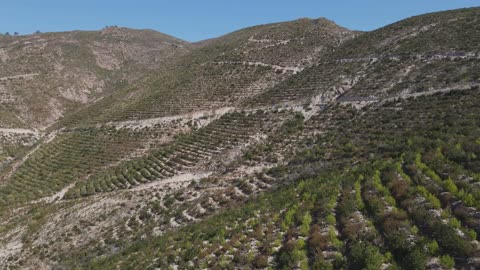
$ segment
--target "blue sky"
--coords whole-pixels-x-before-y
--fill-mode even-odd
[[[467,7],[480,6],[480,0],[332,0],[196,0],[138,0],[134,1],[112,0],[7,0],[0,2],[0,32],[18,32],[22,34],[27,34],[39,30],[43,32],[79,30],[96,30],[108,25],[115,25],[133,28],[149,28],[190,41],[196,41],[222,35],[249,26],[260,24],[290,20],[302,17],[316,18],[321,17],[326,17],[347,28],[358,30],[372,30],[410,16],[436,11]]]

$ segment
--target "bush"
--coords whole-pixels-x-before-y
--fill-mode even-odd
[[[436,240],[431,241],[433,242],[428,243],[427,247],[429,252],[432,256],[436,256],[434,255],[438,254],[439,248],[438,244]]]
[[[443,252],[454,254],[461,256],[467,257],[471,255],[472,251],[472,247],[470,243],[466,240],[461,237],[456,233],[455,229],[448,225],[440,223],[436,223],[433,227],[433,235],[437,240],[442,249]]]
[[[300,228],[300,234],[303,236],[308,236],[308,234],[310,230],[310,225],[312,221],[312,218],[309,212],[306,212],[302,219],[302,224]]]
[[[477,234],[475,230],[472,229],[468,231],[468,233],[470,237],[472,240],[476,240],[477,238]]]
[[[315,256],[315,260],[312,266],[312,269],[315,270],[333,270],[333,265],[329,262],[325,261],[321,256],[317,256],[316,258]]]
[[[287,230],[293,223],[293,217],[295,216],[297,209],[296,207],[292,207],[292,208],[288,210],[285,214],[284,221],[283,219],[282,228],[283,230]]]
[[[424,253],[418,248],[413,248],[404,258],[402,261],[402,264],[405,269],[418,270],[422,270],[426,268],[426,265],[427,259]]]
[[[359,210],[363,210],[364,208],[364,204],[361,195],[361,185],[360,180],[359,180],[354,183],[355,197],[355,199],[357,206]]]
[[[253,262],[254,267],[259,268],[263,268],[268,267],[268,257],[260,254],[256,256]]]
[[[453,182],[450,177],[449,179],[448,177],[448,179],[444,181],[444,188],[450,192],[455,194],[456,193],[458,192],[458,188],[457,187]]]
[[[336,223],[336,219],[334,215],[333,214],[329,214],[326,219],[327,223],[331,225],[335,225]]]
[[[441,265],[449,269],[451,269],[455,267],[455,263],[454,259],[450,256],[448,255],[444,255],[440,257],[440,261]]]
[[[454,228],[459,229],[461,226],[461,224],[459,220],[454,217],[452,218],[451,218],[449,222],[450,226],[452,226]]]
[[[321,228],[318,224],[316,224],[312,226],[311,234],[308,240],[308,244],[313,254],[319,254],[320,257],[321,255],[321,251],[325,249],[329,245],[329,241],[328,238],[320,234]]]
[[[365,242],[361,243],[355,243],[352,247],[351,253],[352,261],[350,265],[351,269],[362,269],[373,270],[380,269],[380,266],[383,264],[384,258],[380,252],[379,248],[368,243]]]

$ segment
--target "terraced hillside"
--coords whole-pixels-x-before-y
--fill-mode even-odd
[[[70,189],[67,198],[72,197],[90,195],[94,193],[123,189],[171,177],[187,171],[208,170],[212,167],[218,170],[218,166],[213,166],[207,163],[213,158],[228,154],[233,156],[223,158],[230,159],[235,158],[236,148],[253,143],[260,140],[276,129],[284,116],[285,112],[270,113],[261,111],[253,112],[235,112],[226,114],[210,124],[187,135],[180,136],[170,144],[155,150],[139,159],[135,159],[103,172],[89,181],[77,183],[76,187]]]
[[[65,115],[110,93],[133,82],[164,65],[172,59],[189,51],[189,43],[151,30],[136,30],[114,27],[108,27],[100,31],[76,31],[72,32],[35,34],[20,36],[0,36],[0,127],[16,128],[25,127],[41,129],[49,126]]]
[[[363,104],[387,98],[404,97],[454,89],[464,89],[479,85],[479,35],[475,34],[478,29],[477,21],[479,15],[477,9],[467,9],[458,11],[414,17],[358,37],[345,43],[325,60],[286,80],[277,86],[249,100],[246,104],[251,106],[268,105],[284,102],[300,102],[314,107],[338,98],[343,102]]]
[[[20,128],[2,129],[5,134],[0,140],[0,268],[18,269],[480,269],[480,105],[478,31],[479,7],[413,17],[371,32],[359,33],[342,28],[325,19],[296,21],[247,28],[216,39],[186,46],[191,51],[172,58],[137,81],[129,83],[59,121],[42,133]],[[5,119],[16,121],[14,116],[6,115]]]
[[[369,106],[359,111],[350,106],[334,105],[325,111],[338,113],[337,117],[312,118],[294,132],[280,136],[276,144],[299,144],[297,153],[285,164],[253,177],[263,179],[277,188],[270,188],[261,195],[248,199],[240,209],[237,201],[244,201],[245,197],[235,198],[236,191],[231,195],[227,192],[221,201],[227,206],[225,211],[153,239],[139,240],[123,253],[92,262],[89,267],[94,269],[123,268],[160,268],[175,265],[180,268],[275,268],[353,268],[371,266],[375,269],[387,268],[416,269],[449,269],[454,266],[478,268],[478,191],[479,169],[478,162],[480,130],[478,123],[478,91],[465,91]],[[184,223],[187,218],[201,219],[202,214],[187,208],[174,217],[174,223]],[[245,180],[233,185],[245,192],[257,189],[247,175]],[[326,133],[294,141],[294,137],[325,129]],[[177,192],[178,208],[191,203]],[[153,215],[141,221],[145,227],[156,217]],[[273,144],[265,147],[267,155],[276,150]],[[450,105],[450,113],[444,113],[445,103]],[[345,119],[357,122],[354,129]],[[360,130],[368,130],[364,136],[359,136]],[[206,182],[194,188],[200,191]],[[167,205],[171,211],[177,203]],[[210,204],[200,204],[202,209]]]
[[[130,120],[161,117],[217,108],[235,106],[247,98],[263,92],[289,77],[300,72],[323,58],[344,42],[358,34],[337,25],[325,19],[301,19],[296,21],[258,26],[241,30],[198,45],[192,52],[181,57],[166,70],[147,77],[137,84],[131,85],[125,89],[85,109],[80,113],[67,119],[61,124],[74,125],[112,121]]]
[[[125,28],[108,27],[100,31],[79,31],[59,33],[48,33],[19,36],[0,36],[0,172],[4,169],[5,165],[23,157],[34,144],[38,143],[41,137],[48,137],[46,129],[63,117],[118,90],[140,79],[149,73],[162,68],[175,58],[186,53],[191,49],[187,42],[150,30],[133,30]]]

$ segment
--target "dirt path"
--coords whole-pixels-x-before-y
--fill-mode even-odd
[[[22,159],[13,164],[12,165],[9,172],[6,174],[4,179],[6,179],[10,178],[23,163],[34,153],[43,145],[52,141],[56,136],[60,130],[59,131],[55,131],[46,136],[44,141],[43,142],[40,140],[35,147],[28,152]]]
[[[0,78],[0,81],[4,81],[12,79],[25,79],[32,78],[41,74],[37,73],[31,73],[29,74],[24,74],[11,76],[3,77]]]
[[[52,203],[63,198],[66,193],[72,188],[75,186],[75,182],[74,182],[63,188],[63,189],[51,196],[42,198],[31,202],[33,203],[37,203],[41,202]]]
[[[159,124],[167,124],[177,120],[182,120],[186,122],[206,117],[205,121],[202,121],[202,124],[207,124],[217,118],[236,109],[233,107],[225,107],[212,110],[197,111],[185,114],[164,117],[144,119],[142,120],[134,120],[115,122],[110,122],[106,124],[113,126],[118,129],[123,128],[132,128],[130,129],[141,128],[152,127]]]
[[[424,60],[450,60],[452,61],[457,60],[461,60],[470,59],[475,60],[480,59],[480,52],[452,52],[438,53],[429,52],[421,54],[412,54],[408,56],[413,59]],[[400,60],[400,56],[394,55],[379,55],[375,56],[355,58],[347,58],[336,60],[337,63],[350,63],[359,62],[372,63],[376,62],[380,60],[385,60],[396,61]]]
[[[400,99],[415,98],[423,96],[429,96],[441,93],[448,93],[454,91],[465,91],[472,90],[472,87],[479,87],[480,85],[479,83],[474,83],[472,84],[468,84],[452,86],[444,88],[438,89],[432,89],[424,92],[410,93],[411,89],[406,89],[401,93],[395,96],[390,97],[382,99],[377,98],[373,98],[369,99],[361,96],[358,100],[354,100],[356,99],[344,101],[339,101],[340,104],[348,104],[353,106],[358,109],[370,104],[376,103],[381,105],[387,102],[395,101]],[[360,100],[364,98],[366,100]]]
[[[152,188],[159,186],[163,186],[169,184],[179,184],[185,182],[189,182],[193,180],[198,180],[209,176],[213,173],[211,172],[204,172],[200,173],[195,173],[197,174],[188,173],[177,175],[170,178],[165,179],[156,181],[143,185],[137,186],[129,190],[135,191],[139,191]]]
[[[20,239],[16,239],[16,240],[8,242],[0,248],[0,265],[4,265],[6,259],[11,256],[20,252],[21,252],[23,245]]]
[[[0,128],[0,133],[13,134],[20,134],[24,135],[28,134],[32,134],[36,136],[40,135],[39,134],[39,132],[35,130],[30,129],[12,128]]]
[[[399,95],[394,97],[383,99],[380,101],[383,103],[396,100],[399,99],[406,99],[412,97],[414,98],[422,96],[427,96],[436,94],[441,93],[447,93],[453,91],[462,91],[471,90],[473,86],[474,87],[479,87],[480,85],[479,83],[474,83],[476,84],[471,84],[459,85],[448,87],[440,89],[434,89],[422,92],[414,93],[402,93]]]
[[[250,62],[242,61],[244,62],[236,61],[220,61],[222,62],[217,62],[217,64],[232,64],[250,66],[254,66],[269,67],[277,71],[287,72],[288,71],[293,72],[293,74],[297,74],[303,70],[303,68],[297,67],[282,66],[269,64],[261,62]]]
[[[286,40],[282,40],[264,39],[257,39],[252,36],[248,40],[249,42],[258,43],[272,43],[280,45],[284,45],[290,42],[291,41],[290,39]]]

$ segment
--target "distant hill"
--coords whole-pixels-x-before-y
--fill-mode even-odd
[[[63,125],[75,125],[88,123],[105,122],[113,120],[128,120],[166,116],[207,109],[236,106],[244,100],[264,92],[291,76],[316,63],[330,53],[341,44],[358,34],[335,24],[325,19],[311,20],[307,18],[294,21],[258,26],[245,29],[195,45],[192,51],[180,57],[171,65],[162,70],[143,78],[140,82],[132,84],[74,115]]]
[[[81,31],[35,34],[23,36],[0,36],[0,109],[2,113],[0,127],[26,127],[44,129],[65,115],[74,111],[139,79],[149,72],[163,65],[171,59],[189,51],[189,43],[151,30],[134,30],[125,28],[112,27],[97,31]]]

